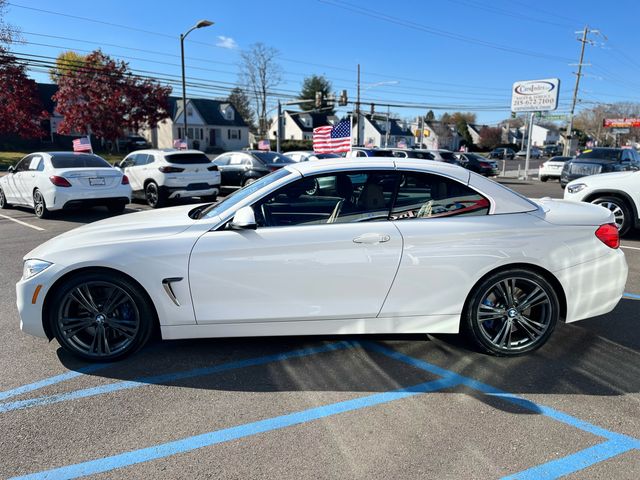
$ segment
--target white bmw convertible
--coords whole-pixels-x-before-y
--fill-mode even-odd
[[[210,337],[379,333],[467,333],[484,352],[507,356],[527,353],[545,344],[558,321],[572,322],[612,311],[623,294],[628,270],[611,211],[595,205],[544,199],[535,203],[490,180],[454,165],[423,160],[366,158],[315,161],[289,165],[236,192],[217,205],[186,206],[125,215],[80,227],[46,242],[25,256],[23,279],[17,285],[17,301],[24,332],[58,341],[65,349],[87,360],[109,361],[129,355],[144,345],[156,328],[164,339]]]

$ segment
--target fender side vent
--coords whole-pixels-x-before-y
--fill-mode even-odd
[[[162,284],[165,291],[169,297],[176,306],[181,306],[174,292],[172,287],[172,283],[178,282],[183,280],[183,277],[173,277],[171,278],[166,278],[162,280]]]

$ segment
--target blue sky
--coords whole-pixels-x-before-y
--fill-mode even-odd
[[[637,39],[640,5],[637,0],[595,1],[438,0],[358,1],[312,0],[234,1],[189,0],[176,3],[149,0],[88,2],[84,0],[10,0],[6,20],[22,29],[26,43],[14,46],[15,53],[53,57],[65,49],[88,51],[101,47],[104,52],[128,62],[134,71],[144,71],[151,75],[180,76],[179,35],[203,17],[215,22],[214,26],[192,32],[186,42],[187,78],[203,86],[190,92],[195,97],[225,97],[224,91],[212,89],[212,85],[231,87],[237,80],[240,51],[259,41],[280,50],[279,62],[284,73],[280,91],[292,95],[299,91],[304,76],[321,73],[331,80],[336,91],[347,89],[351,100],[355,98],[356,64],[361,63],[362,99],[382,103],[410,103],[434,106],[435,113],[460,110],[477,112],[479,122],[493,124],[509,116],[511,86],[514,81],[557,77],[561,79],[559,114],[568,111],[575,80],[574,74],[580,46],[575,33],[586,25],[602,32],[606,37],[591,35],[596,44],[586,48],[585,62],[590,64],[582,81],[579,108],[591,107],[595,102],[640,101],[640,61]],[[406,119],[427,111],[423,108],[390,108]],[[37,81],[48,81],[45,73],[31,72]],[[83,19],[49,13],[40,10],[87,18]],[[175,86],[173,95],[181,95],[180,87]]]

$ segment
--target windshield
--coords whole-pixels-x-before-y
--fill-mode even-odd
[[[112,166],[105,160],[97,155],[77,153],[63,153],[61,154],[53,154],[51,160],[53,168],[112,168]]]
[[[622,151],[614,149],[594,149],[592,150],[585,150],[579,157],[580,160],[585,159],[597,159],[613,161],[619,161],[621,157]]]
[[[220,203],[213,205],[202,211],[200,218],[210,218],[221,214],[228,209],[231,208],[262,188],[291,174],[289,170],[283,168],[277,170],[272,173],[262,177],[256,181],[235,192],[227,197]]]
[[[285,164],[296,163],[293,160],[283,155],[271,152],[252,152],[254,156],[258,158],[262,163],[269,164]]]

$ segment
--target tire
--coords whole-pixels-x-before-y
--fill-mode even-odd
[[[258,179],[255,178],[249,178],[245,179],[242,185],[242,187],[245,187],[253,183]]]
[[[124,358],[143,347],[150,338],[155,319],[155,313],[148,300],[140,291],[140,287],[123,275],[107,272],[85,272],[73,276],[52,294],[49,311],[49,319],[51,330],[63,349],[75,356],[93,362],[109,362]]]
[[[113,214],[122,214],[124,211],[126,207],[126,203],[122,202],[118,202],[116,203],[112,203],[108,205],[107,206],[108,211]]]
[[[625,201],[616,197],[598,197],[590,202],[608,209],[614,214],[615,222],[621,236],[627,233],[631,227],[632,220],[631,211]]]
[[[45,219],[50,217],[50,213],[46,206],[45,200],[41,192],[36,188],[33,193],[33,197],[34,209],[35,214],[38,218]]]
[[[544,176],[541,176],[540,179],[541,182],[546,182],[548,181],[548,177]]]
[[[519,356],[533,351],[545,344],[553,331],[560,315],[560,307],[558,297],[553,287],[544,277],[532,271],[521,269],[510,269],[492,274],[477,285],[471,293],[465,305],[463,327],[466,333],[481,351],[496,356]]]
[[[7,202],[6,198],[2,189],[0,187],[0,209],[7,209],[11,207],[11,205],[7,203]]]
[[[165,195],[162,191],[154,181],[149,181],[145,187],[145,199],[148,205],[152,208],[160,208],[166,205],[167,200]]]

